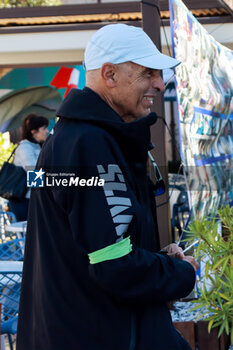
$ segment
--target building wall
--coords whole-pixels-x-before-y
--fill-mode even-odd
[[[79,64],[83,62],[84,56],[84,50],[88,40],[95,31],[93,30],[82,30],[78,31],[62,31],[31,33],[5,34],[0,35],[0,68],[23,65],[52,64],[68,63]],[[233,48],[233,23],[226,23],[222,24],[210,24],[204,26],[209,33],[219,42],[228,47]],[[161,27],[161,35],[162,51],[168,54],[166,37],[170,46],[171,44],[171,38],[170,27],[165,28]],[[165,36],[164,29],[167,34]]]

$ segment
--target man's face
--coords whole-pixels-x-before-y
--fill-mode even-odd
[[[114,89],[112,97],[112,106],[125,121],[131,121],[140,118],[149,114],[157,92],[164,91],[165,87],[162,79],[160,75],[160,71],[147,68],[131,62],[127,62],[122,64],[117,65],[117,87]]]

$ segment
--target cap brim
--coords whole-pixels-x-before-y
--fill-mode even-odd
[[[171,57],[161,53],[158,54],[149,56],[137,59],[131,60],[133,62],[148,68],[161,70],[169,68],[174,68],[180,64],[181,62]]]

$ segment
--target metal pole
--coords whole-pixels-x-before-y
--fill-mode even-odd
[[[155,146],[155,150],[152,150],[152,154],[156,162],[159,167],[164,180],[166,185],[167,190],[164,195],[162,195],[156,198],[157,206],[158,206],[157,211],[158,223],[161,247],[171,243],[170,217],[168,200],[169,196],[168,189],[168,177],[167,158],[166,145],[165,130],[165,126],[161,119],[158,119],[155,125],[151,129],[152,141]],[[142,25],[143,29],[148,35],[156,45],[159,50],[161,50],[160,27],[159,2],[158,0],[141,0],[142,21]],[[164,116],[164,100],[161,93],[161,96],[157,96],[156,100],[151,110],[155,112],[160,116]]]

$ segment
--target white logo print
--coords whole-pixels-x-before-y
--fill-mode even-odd
[[[44,176],[45,172],[41,169],[39,171],[33,170],[33,171],[31,170],[27,171],[27,187],[44,187]]]
[[[124,177],[121,170],[118,165],[114,164],[108,164],[108,170],[106,171],[102,165],[98,165],[97,168],[101,179],[104,179],[105,183],[104,184],[104,190],[107,201],[109,206],[111,207],[110,212],[114,222],[117,236],[122,236],[127,230],[130,222],[131,222],[133,215],[122,214],[125,210],[129,209],[132,205],[130,198],[121,196],[116,196],[113,191],[119,191],[126,192],[127,188],[125,182]]]

